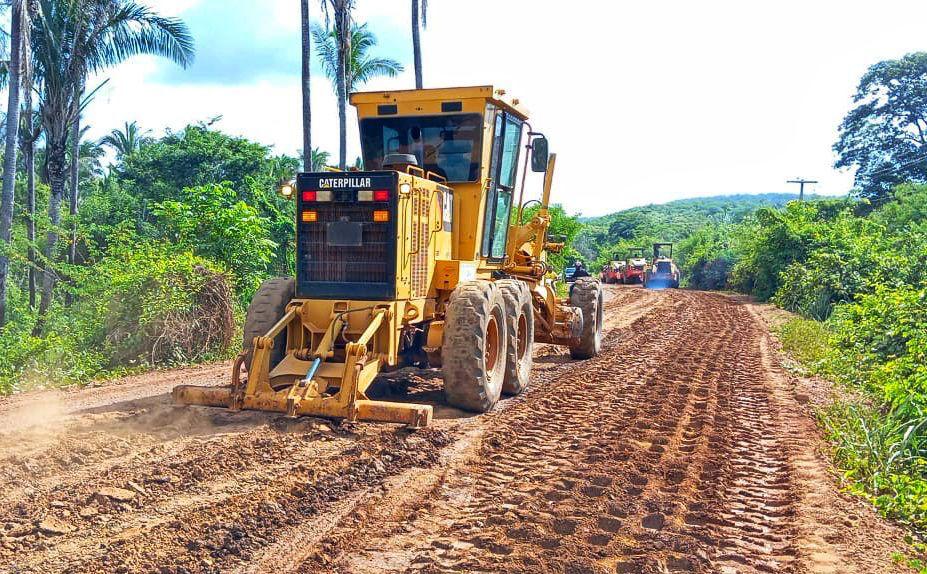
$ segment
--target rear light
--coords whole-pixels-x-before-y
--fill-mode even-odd
[[[359,190],[357,193],[357,197],[358,201],[368,201],[385,202],[389,201],[389,190]]]
[[[302,191],[302,202],[331,202],[332,192],[328,190],[321,190],[317,191],[313,190]]]
[[[318,215],[316,211],[307,210],[302,212],[301,216],[302,222],[310,223],[318,221]]]
[[[373,218],[374,222],[389,222],[389,210],[375,210],[373,213]]]

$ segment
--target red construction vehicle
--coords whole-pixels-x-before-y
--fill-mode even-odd
[[[627,263],[623,279],[623,283],[627,284],[644,283],[647,262],[644,256],[644,248],[640,247],[636,247],[628,249],[628,256]]]
[[[614,284],[623,282],[626,265],[626,261],[612,261],[604,265],[600,275],[600,279],[602,283]]]

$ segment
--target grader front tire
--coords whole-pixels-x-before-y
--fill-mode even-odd
[[[247,353],[244,363],[246,370],[250,371],[253,352],[253,339],[266,334],[285,314],[286,305],[295,297],[295,279],[290,277],[278,277],[263,282],[254,296],[248,309],[243,330],[243,350]],[[286,349],[286,332],[284,331],[274,339],[274,346],[271,352],[270,361],[271,368],[282,359]]]
[[[509,395],[518,395],[526,389],[529,383],[531,370],[533,365],[534,313],[531,294],[524,282],[511,279],[504,279],[496,282],[505,303],[506,326],[508,333],[505,346],[506,354],[506,366],[502,389],[502,393]]]
[[[507,333],[503,298],[497,286],[490,281],[478,280],[460,284],[451,295],[447,307],[442,353],[442,364],[446,401],[451,405],[465,410],[482,413],[491,410],[500,397],[505,373],[506,360],[505,345]]]
[[[570,303],[581,310],[583,317],[583,325],[580,339],[576,345],[570,347],[571,357],[575,359],[587,359],[595,357],[601,349],[602,325],[604,319],[603,298],[601,286],[598,282],[590,278],[580,278],[575,282],[570,295]]]

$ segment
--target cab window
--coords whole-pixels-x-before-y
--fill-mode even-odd
[[[365,166],[370,170],[381,170],[386,155],[394,153],[414,154],[421,168],[434,172],[452,182],[472,182],[478,180],[480,168],[480,160],[482,117],[477,114],[454,114],[456,115],[367,118],[360,121],[360,134]]]
[[[512,207],[522,128],[522,121],[504,112],[499,112],[495,119],[493,134],[493,144],[489,175],[491,179],[486,205],[482,250],[482,255],[491,259],[500,259],[504,257]]]

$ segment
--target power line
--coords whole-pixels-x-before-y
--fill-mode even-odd
[[[799,202],[804,200],[804,188],[805,184],[815,184],[819,182],[815,180],[808,180],[801,178],[798,179],[786,181],[787,183],[796,184],[800,184]]]

